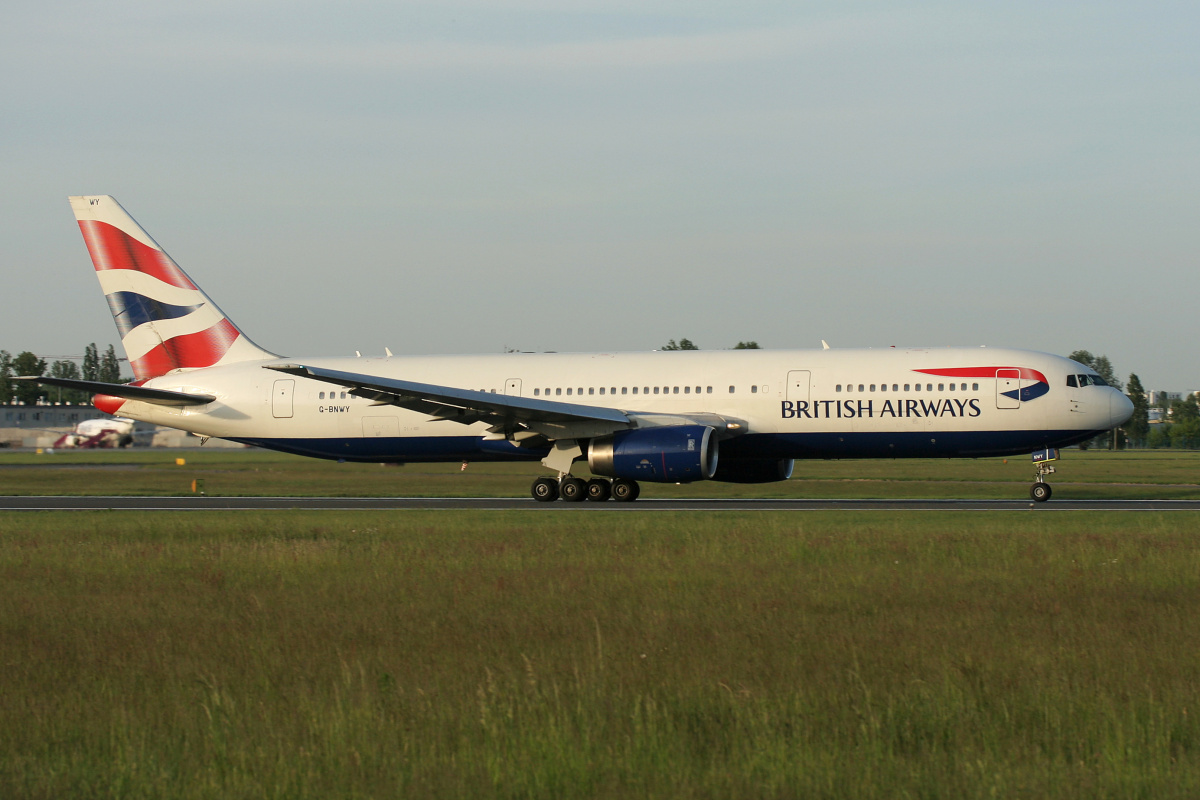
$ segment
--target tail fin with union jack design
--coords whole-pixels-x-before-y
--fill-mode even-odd
[[[142,381],[175,371],[246,361],[277,358],[251,342],[141,227],[112,196],[74,196],[69,198],[136,379]]]

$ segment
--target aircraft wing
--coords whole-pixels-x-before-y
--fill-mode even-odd
[[[493,433],[511,434],[526,430],[552,439],[597,436],[637,426],[631,416],[616,408],[566,403],[430,384],[294,364],[266,366],[272,370],[347,387],[353,395],[427,414],[435,419],[470,424],[481,421],[489,424]]]
[[[149,388],[127,384],[116,384],[94,381],[43,376],[14,376],[11,380],[29,381],[44,385],[48,385],[80,390],[92,393],[142,401],[154,404],[174,407],[207,404],[216,399],[214,395],[186,393],[182,392]]]

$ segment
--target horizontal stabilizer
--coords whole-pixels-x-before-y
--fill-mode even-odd
[[[39,376],[12,377],[12,379],[33,382],[43,385],[59,386],[65,388],[82,390],[90,393],[135,400],[163,406],[180,406],[203,405],[216,400],[215,396],[204,394],[195,394],[149,388],[125,384],[116,384],[85,380]]]

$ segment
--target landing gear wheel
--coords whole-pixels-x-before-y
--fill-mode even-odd
[[[560,481],[559,488],[561,499],[567,502],[580,502],[586,499],[587,495],[587,485],[582,479],[571,477],[565,477]]]
[[[607,501],[610,497],[612,492],[612,488],[609,481],[601,478],[595,478],[588,481],[586,489],[587,499],[594,502],[602,502]]]
[[[613,481],[611,488],[611,495],[613,499],[619,502],[632,502],[637,499],[640,493],[640,487],[636,481],[621,479],[617,479]]]
[[[1036,482],[1031,486],[1030,493],[1031,498],[1037,502],[1044,502],[1050,499],[1052,495],[1052,490],[1049,484],[1042,482]]]
[[[531,492],[534,499],[540,502],[553,502],[559,497],[559,490],[558,481],[552,478],[546,477],[539,477],[533,483]]]

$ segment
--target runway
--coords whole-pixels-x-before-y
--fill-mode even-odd
[[[513,511],[595,513],[661,512],[850,511],[1116,511],[1134,512],[1200,511],[1200,500],[1052,500],[1042,503],[1016,499],[996,500],[970,500],[772,499],[642,499],[633,503],[567,503],[563,502],[541,503],[529,498],[387,498],[253,497],[7,496],[0,498],[0,511],[73,511],[106,510],[168,511],[287,510],[338,511],[388,510],[393,511]]]

